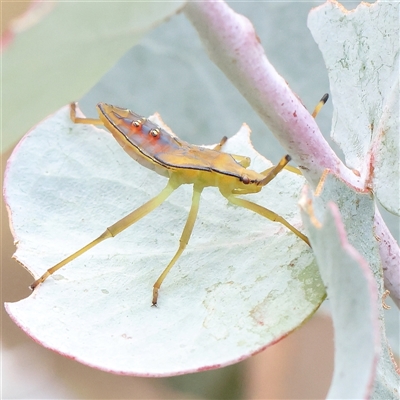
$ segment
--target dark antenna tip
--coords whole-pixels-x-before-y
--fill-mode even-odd
[[[329,94],[327,93],[325,93],[322,97],[320,101],[323,102],[324,105],[328,100],[329,98]]]

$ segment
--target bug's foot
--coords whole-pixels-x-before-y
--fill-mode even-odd
[[[152,307],[157,307],[158,293],[159,288],[155,287],[153,287],[153,292]]]
[[[29,286],[29,289],[33,290],[32,291],[41,283],[40,279],[39,279],[35,281]]]
[[[44,282],[44,280],[50,275],[47,270],[46,273],[32,283],[29,287],[32,291],[40,284]]]

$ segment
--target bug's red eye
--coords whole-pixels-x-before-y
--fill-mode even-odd
[[[245,184],[249,184],[250,182],[250,180],[248,176],[247,175],[243,175],[241,178],[241,181]]]

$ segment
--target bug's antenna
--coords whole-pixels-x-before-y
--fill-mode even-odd
[[[329,98],[329,94],[327,93],[325,94],[324,94],[319,102],[315,108],[312,114],[312,117],[315,118],[320,111],[323,106],[327,101]]]

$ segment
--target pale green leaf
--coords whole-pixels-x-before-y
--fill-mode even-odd
[[[215,188],[206,188],[202,196],[199,215],[189,245],[161,287],[158,308],[151,307],[152,286],[175,252],[191,202],[191,186],[184,185],[156,210],[116,237],[101,244],[55,273],[36,289],[29,298],[7,305],[7,310],[16,323],[39,343],[94,367],[118,373],[151,376],[163,376],[214,368],[236,362],[277,341],[299,326],[317,309],[325,294],[312,253],[306,244],[280,224],[271,222],[249,211],[228,204]],[[166,179],[139,165],[123,151],[108,132],[86,125],[74,125],[69,119],[68,110],[67,106],[30,132],[17,147],[8,163],[5,193],[18,250],[15,257],[37,277],[48,268],[99,235],[105,228],[158,193],[166,183]],[[301,230],[297,201],[304,179],[285,170],[260,193],[248,197],[282,215]],[[253,160],[251,168],[261,171],[271,165],[250,146],[248,128],[244,125],[239,133],[227,141],[225,151],[250,156]]]

